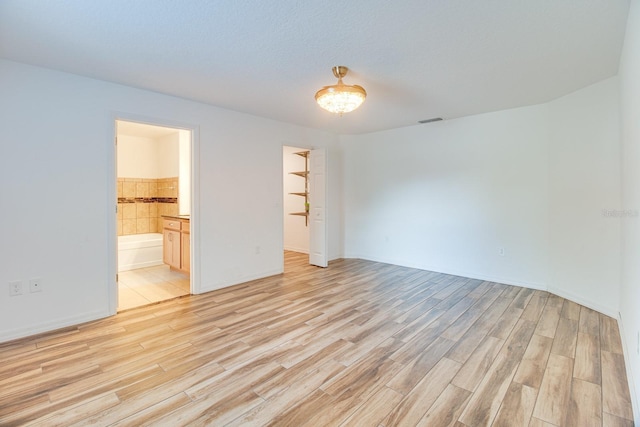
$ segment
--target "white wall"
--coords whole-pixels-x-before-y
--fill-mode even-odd
[[[548,247],[546,213],[547,183],[546,106],[535,106],[364,135],[341,137],[345,160],[345,251],[347,255],[472,277],[539,288],[545,288],[547,265],[546,253]],[[499,248],[504,248],[505,256],[499,255]]]
[[[150,179],[174,177],[179,176],[179,132],[157,138],[141,137],[122,134],[118,136],[117,158],[117,169],[118,177],[129,178],[146,178]]]
[[[190,131],[184,130],[179,130],[179,195],[178,199],[179,205],[179,215],[190,215],[191,211],[191,165],[192,161],[191,150],[191,145],[192,135]]]
[[[604,209],[620,209],[620,174],[619,123],[617,78],[612,78],[547,104],[504,111],[365,135],[341,137],[345,166],[345,252],[347,256],[359,257],[505,283],[547,289],[609,315],[616,315],[619,304],[620,263],[620,222],[602,215]],[[504,248],[505,256],[499,255],[499,248]]]
[[[620,211],[621,207],[620,158],[620,126],[618,78],[611,78],[549,103],[549,234],[550,238],[549,255],[549,291],[595,309],[613,317],[618,317],[621,258],[620,219],[602,212]]]
[[[255,117],[177,98],[12,62],[0,59],[0,128],[7,143],[0,158],[0,195],[3,211],[0,227],[3,243],[0,247],[0,281],[6,292],[0,292],[0,341],[110,315],[115,286],[115,173],[114,122],[116,118],[157,120],[162,124],[188,125],[197,131],[199,176],[195,186],[200,209],[192,214],[194,237],[194,258],[200,262],[192,272],[202,292],[281,272],[283,267],[282,194],[282,147],[294,141],[311,146],[326,146],[330,157],[338,154],[335,137],[327,133]],[[42,277],[44,292],[10,297],[6,291],[8,281]],[[341,246],[339,204],[329,207],[330,257],[335,259]],[[329,180],[331,198],[339,198],[341,184],[338,173]]]
[[[180,151],[179,147],[180,139],[179,131],[175,133],[156,138],[156,153],[158,174],[155,178],[167,178],[180,176],[180,172],[179,168],[180,162]]]
[[[309,150],[298,147],[283,146],[283,171],[284,237],[284,249],[304,253],[309,253],[309,229],[305,222],[305,218],[301,216],[289,215],[293,212],[303,212],[305,208],[305,199],[300,196],[289,194],[293,192],[305,192],[305,181],[302,177],[291,174],[292,171],[305,171],[305,158],[293,153]]]
[[[625,41],[620,67],[620,80],[622,131],[622,154],[623,170],[622,177],[623,199],[623,210],[640,211],[640,1],[632,0],[627,25]],[[640,355],[638,349],[640,337],[640,217],[636,216],[622,217],[623,261],[620,312],[620,322],[625,349],[625,359],[631,385],[635,419],[640,421],[640,404],[637,399],[640,388]]]
[[[157,149],[157,142],[152,138],[124,135],[118,135],[117,160],[117,176],[123,178],[144,178],[151,179],[158,178]]]

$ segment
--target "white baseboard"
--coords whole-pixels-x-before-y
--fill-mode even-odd
[[[283,267],[278,269],[270,270],[252,275],[246,276],[241,277],[236,280],[231,280],[219,282],[214,284],[206,285],[201,285],[200,290],[198,293],[201,294],[228,287],[244,283],[277,275],[282,274],[284,271]]]
[[[377,257],[350,254],[345,258],[355,258],[396,265],[411,268],[469,278],[514,286],[524,287],[537,290],[547,290],[547,286],[542,283],[529,282],[507,277],[501,277],[472,272],[453,269],[442,268],[438,266],[432,266],[425,264],[408,263],[401,260],[389,259],[385,259]]]
[[[122,265],[118,264],[118,272],[128,271],[131,270],[149,267],[161,265],[163,264],[163,263],[162,259],[158,261],[153,261],[141,262],[132,264],[128,264]]]
[[[111,315],[107,310],[95,312],[87,313],[66,318],[59,319],[34,325],[27,328],[17,328],[12,330],[4,331],[0,336],[0,342],[4,342],[27,337],[46,332],[49,332],[64,328],[75,326],[88,322],[108,317]]]
[[[283,250],[307,254],[309,253],[309,250],[307,249],[288,246],[287,246],[283,248],[285,249]]]
[[[630,361],[633,360],[631,349],[635,348],[635,343],[628,343],[626,339],[627,336],[622,319],[621,312],[616,317],[621,336],[627,377],[633,411],[634,418],[636,422],[640,421],[640,404],[638,400],[637,390],[635,388],[635,383],[632,369],[630,367]]]
[[[558,296],[562,297],[599,312],[610,317],[618,319],[618,314],[617,310],[611,308],[600,304],[596,302],[588,300],[580,296],[552,286],[549,286],[547,291]]]

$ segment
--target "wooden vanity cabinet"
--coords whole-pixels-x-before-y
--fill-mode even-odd
[[[181,269],[186,272],[190,272],[190,222],[185,220],[182,224],[181,235]]]
[[[163,259],[164,263],[169,265],[171,269],[189,273],[190,269],[190,223],[188,219],[163,218]]]

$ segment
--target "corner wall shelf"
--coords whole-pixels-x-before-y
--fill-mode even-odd
[[[308,176],[308,171],[298,171],[294,172],[291,172],[289,173],[295,175],[305,178]]]
[[[294,175],[299,176],[305,179],[305,192],[293,192],[288,194],[304,197],[304,212],[298,212],[290,213],[290,215],[301,216],[305,216],[305,226],[308,226],[309,206],[309,191],[308,181],[309,169],[308,165],[309,157],[309,151],[295,152],[294,154],[305,158],[305,171],[295,171],[289,173]]]

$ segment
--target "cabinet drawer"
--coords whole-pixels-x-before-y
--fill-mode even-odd
[[[163,222],[163,228],[171,229],[176,230],[181,230],[181,221],[177,220],[168,219],[164,219]]]
[[[190,231],[190,222],[188,221],[183,221],[181,231],[189,233]]]

